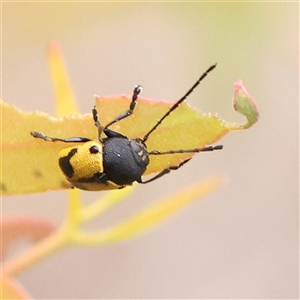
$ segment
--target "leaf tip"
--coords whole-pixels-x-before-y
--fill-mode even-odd
[[[241,126],[245,129],[250,127],[255,123],[256,123],[259,117],[259,112],[258,114],[257,106],[255,101],[248,92],[244,85],[243,84],[241,79],[240,79],[235,82],[234,87],[234,92],[233,103],[234,109],[238,112],[242,114],[247,118],[248,122],[243,126]]]

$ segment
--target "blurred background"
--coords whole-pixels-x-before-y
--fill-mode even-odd
[[[73,298],[299,298],[299,219],[298,215],[299,181],[299,93],[299,3],[293,3],[103,3],[39,2],[17,3],[3,2],[2,7],[2,98],[26,111],[42,110],[54,115],[54,94],[48,72],[47,45],[52,40],[60,42],[81,113],[89,113],[94,102],[93,95],[130,94],[135,83],[143,85],[143,97],[173,101],[181,97],[207,67],[216,62],[219,66],[187,100],[190,105],[206,112],[217,113],[227,121],[246,122],[232,107],[233,83],[240,78],[259,107],[260,121],[250,130],[231,133],[220,141],[224,146],[224,150],[195,156],[192,161],[179,170],[151,184],[139,187],[131,197],[103,218],[89,225],[88,229],[95,229],[115,223],[151,203],[176,192],[211,175],[223,175],[227,182],[216,191],[188,207],[153,231],[135,239],[120,243],[89,248],[68,248],[21,274],[18,278],[35,299]],[[59,224],[64,218],[66,211],[66,191],[2,198],[2,215],[19,214],[34,214],[50,218]],[[100,197],[99,193],[82,192],[84,203],[91,203]]]

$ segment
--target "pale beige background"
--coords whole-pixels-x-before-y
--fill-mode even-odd
[[[191,105],[205,111],[218,112],[225,120],[243,122],[243,118],[232,110],[231,103],[234,82],[241,78],[258,105],[261,117],[259,123],[249,130],[230,134],[221,140],[225,150],[212,154],[198,155],[182,169],[146,186],[140,186],[133,196],[114,211],[89,227],[94,229],[115,222],[149,203],[214,174],[225,174],[228,183],[212,194],[197,202],[149,234],[120,244],[86,248],[67,249],[22,274],[19,278],[33,296],[38,299],[77,298],[298,298],[298,178],[299,174],[298,103],[298,40],[299,12],[298,3],[60,3],[6,3],[2,4],[2,76],[2,98],[26,110],[42,110],[53,114],[53,92],[48,74],[46,52],[47,43],[55,38],[62,47],[81,112],[89,112],[94,100],[92,94],[130,93],[136,83],[144,85],[143,96],[152,98],[177,100],[209,65],[218,61],[218,67],[188,100]],[[66,210],[65,192],[53,192],[42,194],[2,198],[2,213],[38,214],[53,219],[58,223],[62,221]],[[82,193],[86,203],[90,203],[100,195],[95,193]]]

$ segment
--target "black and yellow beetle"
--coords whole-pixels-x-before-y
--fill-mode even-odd
[[[109,127],[113,124],[132,115],[141,89],[139,85],[134,88],[132,98],[129,109],[104,126],[99,123],[96,107],[92,111],[95,125],[98,129],[98,140],[94,141],[84,137],[59,138],[46,136],[42,133],[33,131],[31,135],[36,138],[54,142],[59,141],[66,143],[82,143],[82,145],[78,145],[62,149],[59,154],[59,165],[66,178],[73,186],[83,190],[98,191],[123,188],[136,182],[145,184],[155,180],[170,172],[172,170],[177,170],[190,159],[185,160],[178,165],[168,167],[160,172],[150,179],[143,181],[142,177],[149,163],[151,155],[159,155],[185,153],[193,153],[205,151],[210,151],[222,149],[223,145],[210,146],[202,148],[161,151],[156,150],[148,151],[147,149],[146,142],[151,133],[162,123],[164,119],[184,101],[216,65],[209,67],[184,96],[178,100],[152,128],[143,138],[130,139],[120,133],[110,130]],[[101,136],[103,132],[107,136],[103,138]]]

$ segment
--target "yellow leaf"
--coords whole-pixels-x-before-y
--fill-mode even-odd
[[[41,112],[30,113],[22,112],[13,106],[0,101],[2,117],[1,128],[2,140],[1,147],[2,169],[0,184],[1,191],[3,195],[31,193],[70,188],[70,184],[64,177],[58,166],[58,154],[59,150],[70,145],[60,142],[54,143],[36,139],[29,135],[31,131],[41,132],[48,136],[61,138],[78,137],[85,137],[95,140],[99,137],[91,114],[87,115],[74,114],[58,119]],[[235,86],[234,106],[237,111],[245,115],[248,121],[245,125],[229,123],[210,113],[197,112],[184,103],[183,103],[165,119],[149,137],[146,143],[149,151],[155,150],[162,151],[201,148],[214,143],[231,130],[244,129],[253,125],[258,119],[256,105],[240,81]],[[110,129],[119,132],[131,139],[144,137],[170,108],[175,103],[148,99],[139,96],[133,115],[112,125]],[[49,58],[51,76],[56,94],[57,108],[57,115],[61,116],[70,112],[77,113],[77,107],[62,56],[57,45],[53,42],[50,46],[50,54]],[[123,96],[118,95],[105,97],[96,96],[96,105],[100,122],[104,126],[129,108],[132,96]],[[150,155],[150,162],[144,175],[159,172],[168,167],[177,165],[194,155],[194,153],[186,153],[184,154]]]
[[[182,103],[179,107],[166,118],[150,136],[146,143],[149,151],[154,150],[164,151],[171,150],[201,148],[207,145],[213,144],[230,131],[227,123],[216,116],[209,113],[198,112],[190,107],[186,103]],[[117,123],[113,124],[110,128],[131,138],[143,138],[163,115],[164,115],[175,102],[160,101],[139,97],[133,116],[131,116]],[[131,97],[127,96],[109,96],[107,97],[96,97],[96,105],[101,123],[105,125],[117,116],[128,109]],[[169,166],[177,165],[182,161],[194,155],[190,153],[184,154],[153,156],[150,157],[150,163],[144,175],[160,171]]]
[[[75,136],[87,137],[93,139],[97,139],[97,130],[94,124],[91,114],[85,115],[71,115],[58,119],[41,112],[29,113],[22,112],[11,105],[1,102],[1,107],[3,111],[2,132],[2,153],[3,157],[2,176],[2,189],[3,195],[30,193],[68,188],[70,184],[65,180],[58,166],[58,153],[60,149],[69,146],[61,142],[54,143],[36,139],[30,136],[30,131],[40,131],[49,136],[63,138]],[[147,142],[148,150],[158,150],[162,151],[169,150],[200,148],[214,143],[231,130],[242,129],[240,125],[229,123],[214,115],[195,111],[183,102],[150,136]],[[169,109],[172,103],[147,99],[139,98],[138,103],[133,115],[111,126],[111,129],[119,132],[131,138],[143,137],[155,124],[160,117]],[[120,114],[128,109],[132,96],[110,96],[108,97],[96,97],[96,105],[101,123],[106,124]],[[150,163],[144,175],[159,171],[171,165],[178,165],[181,161],[195,154],[183,154],[152,156]]]
[[[50,74],[55,92],[56,96],[56,116],[61,117],[67,114],[74,114],[78,112],[77,104],[75,98],[67,72],[60,48],[58,44],[52,41],[49,46],[49,64]]]
[[[40,192],[48,190],[54,190],[71,187],[61,172],[58,165],[58,151],[66,145],[61,143],[42,143],[30,135],[30,131],[37,129],[55,136],[71,136],[78,135],[78,131],[85,135],[89,134],[88,129],[95,129],[91,117],[92,116],[67,116],[62,119],[56,119],[44,113],[39,112],[29,113],[23,112],[11,105],[0,101],[0,107],[2,114],[1,126],[0,130],[2,135],[1,150],[2,163],[1,170],[1,183],[2,195],[20,194],[29,193]]]

